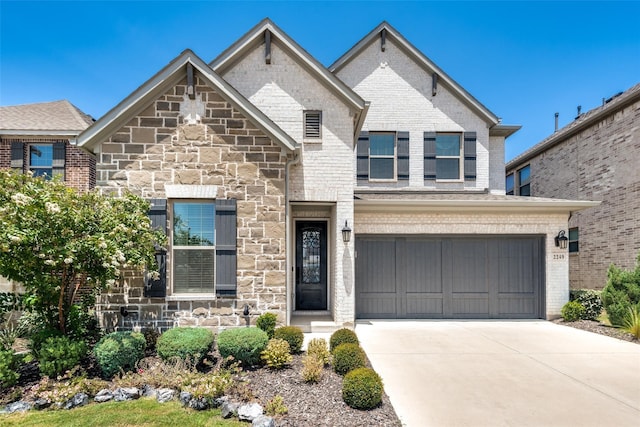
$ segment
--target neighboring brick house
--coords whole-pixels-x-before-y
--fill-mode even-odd
[[[506,165],[506,180],[509,192],[542,197],[563,198],[603,201],[598,207],[570,215],[568,232],[569,248],[570,284],[572,288],[601,289],[606,283],[608,266],[612,264],[629,269],[635,266],[636,258],[640,252],[640,83],[608,100],[603,100],[603,105],[578,116],[574,121],[515,158]]]
[[[75,146],[75,140],[79,134],[93,123],[93,119],[65,100],[52,102],[0,107],[0,169],[12,169],[23,172],[30,171],[36,175],[45,175],[49,176],[60,175],[69,186],[85,191],[95,186],[95,160],[93,156]],[[0,291],[12,291],[17,288],[13,284],[0,277]]]
[[[162,275],[157,282],[129,275],[102,296],[98,306],[105,327],[197,325],[215,328],[244,325],[244,307],[249,309],[251,319],[268,310],[278,314],[280,321],[317,331],[352,325],[357,318],[555,318],[568,298],[568,262],[565,250],[554,247],[554,237],[567,226],[568,213],[595,205],[591,202],[505,196],[504,187],[504,140],[520,127],[507,126],[384,22],[327,69],[266,18],[208,65],[187,49],[78,137],[78,145],[96,155],[97,187],[116,196],[127,190],[152,200],[152,222],[167,231],[170,242],[165,252],[158,252]]]

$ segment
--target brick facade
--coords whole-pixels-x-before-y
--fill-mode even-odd
[[[531,157],[521,161],[517,158],[508,165],[507,174],[529,164],[531,172],[531,196],[602,201],[601,205],[584,211],[573,213],[569,219],[569,228],[579,227],[579,251],[570,254],[570,283],[572,288],[601,289],[606,283],[608,266],[613,263],[622,268],[633,268],[640,250],[640,172],[638,166],[640,155],[640,84],[625,94],[613,99],[610,104],[591,111],[550,138],[558,141],[551,146]],[[616,106],[629,96],[635,97],[635,101]],[[581,126],[578,132],[569,132],[575,126]],[[569,131],[568,137],[562,136]],[[595,120],[590,117],[597,115]]]

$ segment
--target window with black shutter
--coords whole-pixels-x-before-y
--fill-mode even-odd
[[[167,285],[166,262],[167,253],[165,249],[157,247],[155,254],[158,275],[156,278],[147,272],[145,275],[144,297],[165,297]],[[148,215],[151,221],[152,228],[159,230],[167,234],[167,203],[166,199],[152,199],[150,209]]]

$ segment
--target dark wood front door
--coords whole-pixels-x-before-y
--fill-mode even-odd
[[[318,221],[298,221],[296,227],[296,310],[327,310],[327,223]]]

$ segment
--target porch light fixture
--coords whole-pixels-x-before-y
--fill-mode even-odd
[[[342,229],[342,233],[343,241],[344,243],[348,243],[350,241],[352,229],[348,226],[347,220],[345,220],[345,225]]]
[[[554,239],[555,241],[555,246],[560,248],[561,249],[566,249],[568,244],[568,239],[565,235],[565,231],[563,230],[562,229]]]

